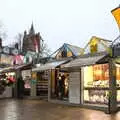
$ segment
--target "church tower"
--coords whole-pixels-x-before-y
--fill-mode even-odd
[[[37,52],[40,52],[40,40],[41,38],[40,33],[35,33],[34,26],[32,22],[31,27],[28,33],[26,32],[28,31],[24,31],[23,42],[22,49],[22,51],[24,54],[28,51],[35,52],[39,53]]]

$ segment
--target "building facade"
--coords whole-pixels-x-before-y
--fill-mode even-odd
[[[22,52],[25,53],[29,51],[36,52],[40,52],[40,40],[41,38],[40,33],[35,33],[34,27],[33,24],[32,24],[30,29],[28,33],[25,31],[24,34],[23,39]]]

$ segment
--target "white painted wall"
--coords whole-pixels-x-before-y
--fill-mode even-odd
[[[69,102],[72,103],[76,104],[80,104],[80,72],[71,72],[69,78]]]

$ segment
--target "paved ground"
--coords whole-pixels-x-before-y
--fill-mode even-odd
[[[1,101],[0,99],[0,120],[120,120],[120,112],[116,113],[117,114],[111,115],[105,114],[104,112],[93,110],[80,108],[78,107],[73,107],[62,105],[54,104],[43,101],[37,100],[16,100],[10,99],[6,100],[2,99]]]

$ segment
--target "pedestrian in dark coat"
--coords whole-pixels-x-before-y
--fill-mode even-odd
[[[64,82],[65,78],[63,74],[62,76],[59,76],[58,84],[59,92],[59,98],[62,99],[63,99],[64,95],[64,90],[65,92],[64,87],[65,89]]]
[[[18,94],[18,98],[21,98],[21,100],[24,96],[24,81],[21,76],[20,78],[19,76],[17,83],[17,88]]]

